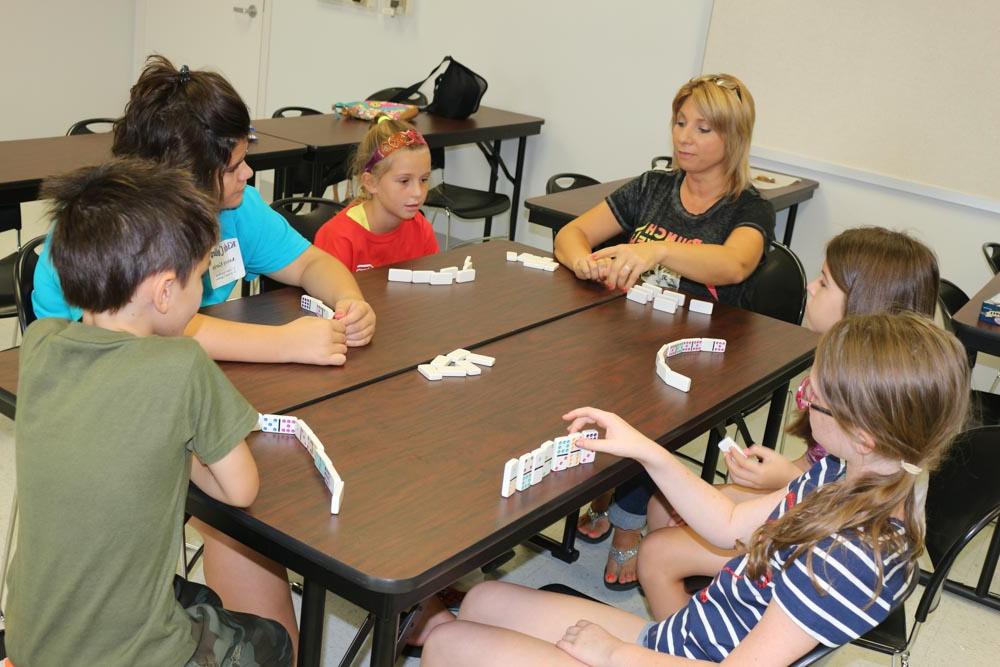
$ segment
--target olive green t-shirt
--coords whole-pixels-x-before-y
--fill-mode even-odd
[[[6,648],[15,665],[182,665],[193,654],[192,623],[173,596],[172,581],[182,545],[182,522],[192,452],[208,465],[223,459],[254,427],[258,415],[192,338],[139,337],[57,319],[41,319],[27,329],[21,351],[15,435],[16,472],[20,512],[16,548],[9,575]]]

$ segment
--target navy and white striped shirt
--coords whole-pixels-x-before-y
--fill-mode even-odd
[[[808,552],[802,554],[786,568],[786,561],[795,547],[778,550],[770,558],[770,577],[752,580],[744,574],[748,559],[745,554],[732,559],[705,589],[695,594],[687,606],[660,623],[651,625],[641,644],[657,651],[683,657],[721,662],[752,629],[761,618],[773,598],[794,622],[819,642],[829,646],[839,646],[863,634],[886,618],[894,604],[907,590],[907,559],[901,553],[883,554],[884,584],[877,600],[869,606],[877,580],[877,572],[871,549],[853,533],[835,534],[811,548],[815,580],[825,593],[818,593],[807,568]],[[773,521],[818,488],[842,478],[846,470],[845,463],[833,456],[826,456],[799,478],[789,484],[787,495],[770,516]],[[901,523],[893,522],[897,531],[904,531]]]

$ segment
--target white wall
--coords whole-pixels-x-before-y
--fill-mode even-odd
[[[88,2],[74,2],[54,0],[4,0],[0,32],[0,80],[3,86],[3,121],[0,125],[0,140],[18,139],[63,135],[72,123],[85,118],[119,115],[127,99],[132,76],[133,20],[133,0],[95,0]]]
[[[540,135],[528,139],[522,199],[543,193],[545,180],[558,171],[577,171],[604,180],[635,174],[647,168],[651,156],[668,152],[668,110],[675,88],[699,71],[712,0],[641,0],[625,4],[572,0],[507,0],[501,4],[461,0],[416,0],[408,16],[387,18],[353,7],[316,0],[274,3],[266,113],[285,105],[304,105],[327,111],[334,102],[359,99],[384,87],[410,84],[425,77],[444,55],[451,55],[485,77],[489,84],[483,104],[546,118]],[[488,167],[475,147],[448,151],[447,180],[483,188],[488,182]],[[517,240],[544,248],[552,247],[550,230],[526,224],[523,205]],[[460,237],[481,236],[481,221],[457,226]],[[513,170],[517,142],[507,141],[502,152]],[[506,230],[506,216],[494,220],[495,233]]]

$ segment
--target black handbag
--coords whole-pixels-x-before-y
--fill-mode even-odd
[[[447,63],[446,69],[435,78],[432,102],[421,110],[448,118],[464,119],[476,112],[488,85],[484,78],[447,55],[439,65],[434,68],[426,78],[406,88],[403,88],[388,101],[399,102],[407,102],[431,76]]]

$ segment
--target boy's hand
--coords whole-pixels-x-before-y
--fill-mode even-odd
[[[335,320],[342,322],[345,326],[347,347],[355,347],[367,345],[372,338],[375,330],[376,317],[374,311],[366,301],[348,298],[337,301],[335,305]]]
[[[321,365],[343,365],[346,361],[347,344],[344,323],[337,320],[328,320],[318,317],[304,316],[282,326],[283,342],[288,355],[287,361],[292,362]]]
[[[616,649],[625,642],[613,636],[600,626],[585,620],[580,620],[575,625],[568,628],[563,637],[557,642],[556,646],[586,665],[595,666],[609,665]]]
[[[659,260],[660,248],[654,243],[632,243],[613,246],[595,252],[590,256],[593,261],[599,261],[609,262],[607,273],[602,277],[608,289],[615,289],[628,290],[638,281],[642,274],[656,266]]]
[[[769,448],[758,445],[754,445],[745,450],[746,457],[737,452],[729,451],[725,455],[731,481],[746,487],[767,490],[775,490],[781,488],[801,475],[803,471],[786,458]]]
[[[643,463],[643,454],[662,449],[615,414],[590,407],[583,407],[563,415],[563,420],[572,421],[567,430],[571,432],[579,431],[592,423],[605,430],[605,438],[596,440],[580,440],[578,446],[600,452],[605,452],[622,457],[635,459]]]

